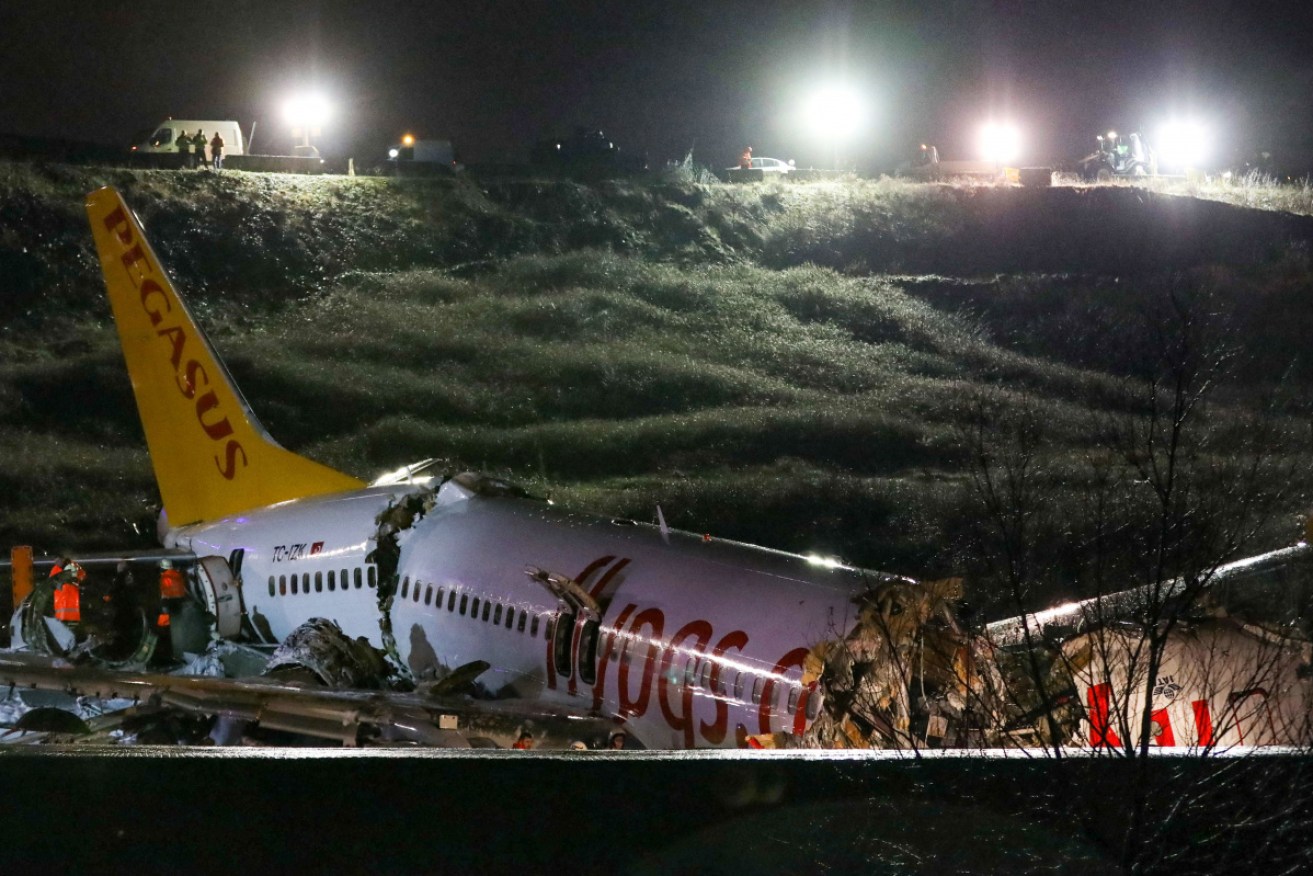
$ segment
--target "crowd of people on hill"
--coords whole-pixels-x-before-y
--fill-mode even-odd
[[[191,168],[204,168],[208,166],[216,170],[222,169],[225,142],[218,130],[208,141],[203,130],[198,129],[195,135],[189,136],[185,131],[179,134],[175,144],[180,154],[184,156],[186,167]],[[207,163],[206,150],[208,144],[210,151],[210,157]]]

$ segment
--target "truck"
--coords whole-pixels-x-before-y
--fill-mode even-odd
[[[1051,167],[1030,167],[1020,168],[1005,166],[1000,162],[977,160],[940,160],[936,146],[923,144],[912,160],[900,164],[895,171],[895,176],[930,182],[952,179],[970,179],[1021,184],[1026,187],[1047,186],[1051,184]]]
[[[428,176],[452,174],[461,172],[464,168],[459,161],[451,141],[443,139],[418,139],[407,133],[399,143],[388,150],[387,172],[399,176]]]
[[[440,164],[452,167],[456,165],[455,153],[451,141],[438,139],[417,139],[407,134],[400,143],[388,150],[389,158],[397,162],[411,162],[425,164]]]
[[[129,150],[135,154],[178,153],[177,138],[181,135],[194,136],[197,130],[203,131],[208,142],[217,133],[223,138],[225,157],[245,154],[245,142],[238,122],[231,120],[168,119],[159,122],[154,128],[146,129],[149,134],[135,136]]]

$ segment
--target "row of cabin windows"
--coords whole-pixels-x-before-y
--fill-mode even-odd
[[[734,700],[742,701],[751,679],[750,698],[753,705],[762,704],[768,679],[740,671],[735,671],[732,685],[727,682],[728,668],[723,666],[720,672],[713,675],[715,665],[712,660],[689,655],[685,662],[682,674],[682,681],[685,687],[700,687],[720,696],[728,696],[732,687]],[[796,713],[804,689],[796,685],[785,685],[777,682],[771,687],[770,706],[778,708],[781,687],[788,686],[787,713]],[[818,696],[808,696],[804,705],[809,720],[814,720],[818,712]],[[629,649],[631,644],[644,645],[628,639],[622,647],[620,661],[630,663]],[[671,681],[677,683],[681,680],[680,676],[672,673]]]
[[[313,592],[320,593],[327,589],[330,593],[339,590],[362,589],[366,586],[374,589],[377,585],[377,574],[375,566],[369,565],[366,572],[361,568],[321,571],[274,576],[270,575],[268,579],[268,591],[270,596],[280,596],[306,594]]]
[[[537,637],[540,627],[540,617],[525,610],[462,593],[453,589],[445,592],[446,611],[455,613],[521,633],[527,632],[532,637]],[[409,599],[413,602],[436,606],[438,610],[443,610],[444,589],[417,581],[412,582],[408,576],[403,578],[400,594],[401,599]],[[541,624],[549,639],[548,625]]]

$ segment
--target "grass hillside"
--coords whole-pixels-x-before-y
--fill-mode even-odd
[[[284,445],[364,478],[425,456],[506,475],[567,504],[651,521],[658,502],[672,525],[917,575],[976,574],[977,493],[972,487],[982,421],[1000,437],[1021,422],[1040,435],[1034,478],[1050,510],[1039,530],[1071,580],[1053,582],[1055,592],[1080,590],[1079,563],[1066,556],[1088,541],[1087,505],[1100,423],[1146,417],[1144,381],[1158,373],[1164,326],[1181,314],[1229,342],[1228,371],[1209,402],[1210,428],[1197,453],[1219,471],[1251,450],[1256,416],[1280,435],[1264,447],[1268,520],[1253,545],[1268,546],[1294,535],[1293,513],[1307,508],[1308,394],[1313,368],[1299,356],[1309,336],[1313,219],[1125,188],[1027,190],[918,185],[886,180],[789,186],[701,186],[670,179],[610,182],[356,179],[0,165],[0,538],[46,551],[153,544],[156,493],[81,204],[85,193],[104,183],[119,187],[263,422]]]

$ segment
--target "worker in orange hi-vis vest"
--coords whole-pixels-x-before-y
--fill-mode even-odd
[[[57,561],[50,571],[50,578],[55,581],[54,608],[56,620],[66,624],[76,624],[81,622],[80,591],[80,583],[86,579],[86,571],[77,563],[64,558]]]
[[[172,610],[176,608],[179,600],[183,599],[186,595],[185,577],[181,571],[174,568],[170,560],[165,559],[160,562],[160,589],[161,607],[157,622],[159,628],[166,628],[171,625],[170,616]]]

